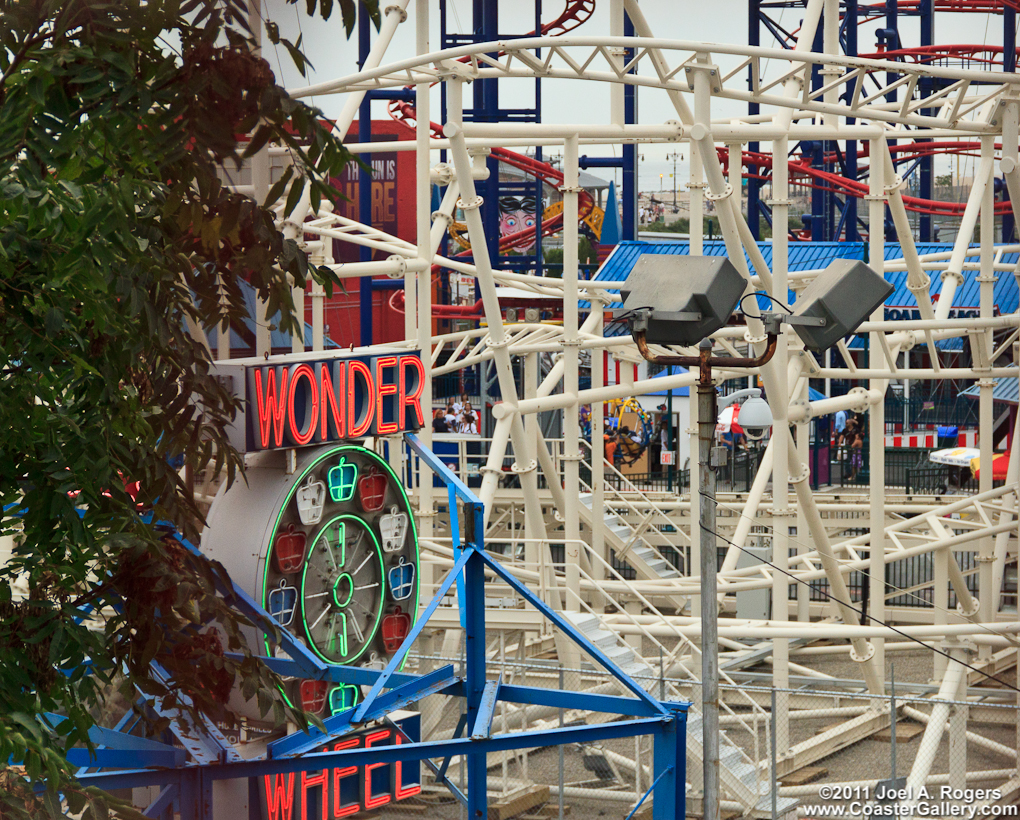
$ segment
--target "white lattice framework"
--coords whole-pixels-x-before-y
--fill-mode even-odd
[[[409,86],[416,88],[416,141],[350,145],[352,151],[414,150],[417,158],[417,235],[412,242],[339,216],[328,207],[309,215],[307,201],[284,224],[297,237],[302,231],[312,257],[345,277],[385,274],[405,281],[406,345],[423,349],[433,377],[492,362],[502,392],[480,490],[491,529],[505,524],[499,477],[510,445],[523,501],[524,559],[515,570],[561,608],[582,613],[615,598],[647,603],[655,614],[632,615],[623,605],[602,621],[622,633],[681,638],[678,650],[697,652],[698,621],[678,609],[698,594],[698,577],[626,581],[613,572],[599,515],[583,541],[578,408],[592,404],[593,440],[601,441],[602,402],[644,392],[651,384],[604,386],[601,350],[627,362],[641,359],[629,338],[603,336],[603,306],[612,302],[611,284],[578,279],[578,157],[580,146],[654,142],[687,145],[691,161],[691,254],[701,252],[703,202],[714,201],[728,255],[752,290],[765,290],[779,302],[808,285],[819,271],[788,272],[789,165],[777,159],[772,175],[773,255],[767,266],[740,211],[740,147],[751,141],[770,144],[774,158],[788,157],[790,140],[867,140],[871,159],[867,208],[870,224],[882,224],[888,207],[898,232],[903,255],[883,269],[906,270],[921,318],[890,322],[878,311],[860,328],[877,354],[865,368],[855,365],[843,343],[838,349],[853,377],[868,383],[843,397],[807,401],[807,378],[845,378],[847,369],[820,366],[793,335],[782,335],[775,357],[760,370],[775,417],[774,431],[750,493],[722,501],[734,515],[727,558],[718,578],[722,594],[767,587],[776,601],[787,601],[790,583],[826,579],[835,597],[845,596],[848,573],[865,570],[870,576],[872,619],[887,620],[885,568],[912,556],[931,555],[935,568],[933,603],[923,622],[901,628],[929,642],[979,635],[984,640],[968,659],[992,665],[994,650],[1016,653],[1018,627],[998,611],[1004,566],[1016,548],[1019,459],[1014,447],[1005,486],[993,489],[990,470],[982,470],[979,494],[952,502],[901,500],[902,512],[885,496],[883,399],[890,379],[974,379],[980,387],[981,429],[992,430],[992,381],[1015,365],[1020,315],[993,315],[995,278],[1018,274],[1002,255],[1019,247],[993,246],[994,176],[1000,172],[1011,194],[1014,216],[1020,222],[1020,75],[844,57],[838,53],[838,2],[809,0],[794,50],[656,39],[636,0],[612,0],[611,32],[620,32],[625,8],[639,36],[535,37],[429,52],[428,3],[416,3],[417,54],[383,63],[393,30],[408,17],[405,0],[390,6],[363,72],[291,92],[295,96],[343,95],[345,103],[337,128],[345,134],[366,91]],[[562,280],[494,269],[486,246],[475,186],[490,147],[556,145],[563,152],[564,270]],[[888,142],[961,138],[980,140],[980,158],[952,253],[921,256],[916,250]],[[839,504],[856,509],[869,533],[847,539],[834,532],[827,516],[834,504],[807,487],[807,434],[792,437],[791,428],[838,409],[868,410],[871,484],[866,494]],[[610,86],[610,121],[561,125],[464,122],[463,89],[474,80],[541,79],[575,93],[596,82]],[[823,623],[775,609],[772,622],[722,621],[720,635],[770,641],[776,686],[789,685],[791,639],[845,638],[872,695],[884,692],[884,642],[894,634],[875,623],[863,627],[854,609],[838,605]],[[483,327],[431,338],[431,278],[434,265],[477,277],[485,313]],[[563,300],[563,325],[505,323],[497,294],[498,285]],[[683,515],[683,503],[634,492],[626,499],[606,497],[604,462],[591,458],[591,509],[629,503],[646,531],[656,516]],[[433,524],[434,499],[424,483],[416,492],[427,559],[423,581],[450,563],[449,543]],[[774,564],[737,569],[739,547],[749,544],[755,523],[771,521]],[[473,241],[474,263],[441,257],[436,251],[459,208]],[[713,338],[729,354],[761,349],[764,336],[759,318],[749,315],[746,327],[722,329]],[[980,272],[980,318],[949,319],[965,268]],[[335,265],[328,254],[333,239],[388,254],[384,261]],[[563,450],[553,455],[538,430],[536,414],[551,409],[565,414]],[[661,122],[624,123],[623,91],[628,84],[642,89],[643,111],[663,111]],[[974,361],[967,367],[944,367],[935,342],[969,337]],[[430,133],[429,88],[445,82],[448,104],[442,139]],[[944,681],[939,696],[956,696],[964,668],[954,659],[935,664]],[[952,550],[975,550],[979,591],[972,595]],[[761,114],[736,118],[713,116],[718,101],[757,102]],[[930,367],[902,367],[899,355],[921,345],[930,353]],[[563,574],[548,571],[549,540],[566,544]],[[323,294],[312,288],[315,345],[321,347]],[[592,352],[592,388],[579,389],[580,352]],[[558,354],[553,370],[539,383],[535,358],[542,353]],[[557,507],[564,532],[552,533],[541,512],[543,503]],[[696,523],[688,518],[677,543],[697,551]],[[653,390],[693,384],[694,375],[656,378]],[[929,270],[942,271],[942,295],[934,305],[929,299]],[[884,259],[884,235],[874,230],[869,239],[871,261]],[[431,211],[431,183],[447,185],[441,207]],[[991,464],[991,435],[980,437],[982,464]],[[732,152],[728,178],[717,155],[720,144]],[[527,384],[516,383],[513,361],[524,359]],[[942,87],[922,98],[925,77],[938,79]],[[449,150],[450,164],[433,165],[436,149]],[[947,611],[950,586],[960,601],[957,612]],[[812,91],[810,75],[818,66],[823,87]],[[824,53],[809,48],[821,26]],[[551,489],[538,491],[538,472],[545,472]],[[884,96],[895,88],[901,100],[889,103]],[[969,247],[980,224],[980,244]]]

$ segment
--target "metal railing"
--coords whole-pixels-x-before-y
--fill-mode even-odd
[[[968,397],[955,396],[949,397],[930,397],[916,396],[904,397],[890,393],[885,396],[885,424],[888,432],[893,432],[895,428],[916,429],[944,425],[961,427],[976,427],[978,423],[978,402]]]

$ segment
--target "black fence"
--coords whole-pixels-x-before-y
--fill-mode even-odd
[[[922,494],[943,494],[953,490],[972,492],[976,492],[978,488],[978,482],[968,468],[929,463],[908,469],[906,479],[906,492]]]
[[[887,565],[885,569],[886,606],[930,608],[934,605],[934,591],[933,586],[935,558],[931,553],[909,557]],[[855,571],[844,576],[851,602],[863,609],[869,595],[869,577],[865,572]],[[967,588],[974,595],[977,591],[978,579],[975,571],[978,565],[976,551],[953,551],[953,555],[964,574]],[[828,602],[830,590],[827,579],[822,578],[810,582],[810,600],[814,602]],[[949,587],[949,608],[955,608],[957,603],[955,591]],[[797,585],[791,585],[788,594],[790,601],[797,598]],[[868,547],[857,549],[862,559],[867,559],[869,555]],[[896,595],[897,590],[911,590]],[[867,530],[861,530],[859,534],[865,534]]]
[[[689,491],[690,485],[690,469],[678,470],[674,469],[671,476],[664,467],[661,471],[644,473],[626,474],[624,480],[614,474],[606,474],[607,483],[619,490],[628,490],[628,483],[643,491],[685,493]]]
[[[858,486],[867,485],[870,481],[870,458],[869,449],[865,447],[855,452],[853,448],[844,447],[831,449],[830,472],[830,485],[835,486]],[[885,448],[885,487],[908,487],[908,471],[920,469],[930,465],[928,458],[931,450],[924,448]]]
[[[978,402],[966,396],[936,397],[911,396],[907,398],[887,392],[885,399],[885,423],[888,433],[905,426],[914,429],[922,429],[929,426],[943,426],[974,427],[978,426]]]

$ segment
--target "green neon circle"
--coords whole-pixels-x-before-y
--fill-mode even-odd
[[[346,609],[353,597],[354,585],[353,579],[348,573],[344,572],[335,580],[332,590],[332,599],[334,606],[340,609]],[[337,591],[342,581],[346,581],[348,585],[348,590],[345,598],[342,603],[338,597]]]
[[[320,545],[322,536],[330,527],[338,522],[356,524],[369,535],[371,545],[374,549],[378,565],[380,584],[379,604],[372,618],[371,628],[357,654],[344,658],[344,664],[350,664],[355,662],[371,647],[380,626],[385,605],[385,587],[386,581],[384,560],[381,546],[372,529],[356,516],[344,513],[333,517],[322,525],[315,537],[301,574],[302,625],[309,648],[322,659],[330,663],[339,663],[324,654],[319,648],[311,633],[305,605],[304,607],[307,573],[313,553]],[[353,578],[348,600],[353,596]],[[336,583],[346,575],[350,577],[347,573],[343,573]],[[335,584],[332,591],[335,596]]]
[[[296,479],[278,509],[269,540],[270,550],[266,556],[266,566],[263,570],[261,604],[263,608],[268,608],[268,560],[279,529],[282,518],[293,500],[296,493],[308,475],[326,460],[349,453],[360,453],[391,478],[407,512],[410,531],[408,536],[412,539],[414,564],[420,567],[420,553],[416,524],[409,498],[403,483],[388,463],[371,450],[360,446],[345,444],[326,449],[308,465]],[[420,600],[419,571],[414,573],[414,592],[408,602],[407,612],[411,615],[412,623],[416,622]],[[267,656],[272,654],[269,637],[265,635],[263,641]],[[281,688],[281,693],[288,705],[293,705],[286,693]],[[373,539],[375,535],[371,528],[366,526]],[[402,669],[407,660],[406,656],[399,668]],[[313,643],[313,652],[322,657],[315,648]],[[331,664],[336,662],[322,658]]]

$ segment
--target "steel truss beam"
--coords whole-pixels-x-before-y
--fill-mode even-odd
[[[92,739],[104,746],[90,755],[85,749],[71,750],[72,761],[108,770],[79,772],[80,783],[108,789],[162,786],[160,794],[145,812],[148,817],[164,818],[176,800],[181,820],[212,820],[215,811],[213,782],[335,768],[425,760],[443,783],[450,757],[467,756],[468,795],[452,787],[455,797],[465,801],[470,816],[487,816],[486,757],[489,753],[649,735],[653,737],[655,790],[652,815],[657,820],[683,817],[685,809],[686,703],[655,700],[617,666],[579,630],[517,580],[483,549],[483,506],[475,494],[413,435],[405,436],[406,443],[448,486],[453,511],[459,499],[464,505],[464,537],[456,562],[384,671],[336,666],[319,662],[303,644],[283,629],[281,642],[292,659],[264,658],[278,672],[372,686],[366,698],[357,706],[324,720],[324,729],[292,734],[269,744],[265,756],[245,761],[213,726],[196,727],[179,711],[165,713],[172,719],[171,731],[180,739],[193,741],[182,750],[117,730],[97,729]],[[484,585],[486,570],[494,572],[602,666],[631,697],[570,692],[509,685],[486,678]],[[429,695],[440,693],[466,698],[468,708],[454,739],[322,752],[343,736]],[[396,672],[430,617],[456,582],[468,643],[464,677],[456,676],[450,664],[419,676]],[[629,719],[498,735],[492,733],[492,717],[499,702],[547,705],[636,717]],[[220,577],[216,585],[222,595],[257,624],[273,624],[271,616],[232,582]],[[146,702],[145,707],[159,712],[158,703]],[[439,768],[430,759],[445,759]],[[166,674],[154,666],[153,675]],[[470,726],[470,736],[459,736]]]

